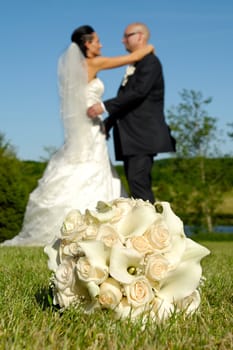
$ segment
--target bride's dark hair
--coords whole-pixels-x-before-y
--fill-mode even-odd
[[[71,41],[77,44],[85,57],[87,57],[86,53],[87,49],[85,45],[85,44],[87,41],[91,42],[93,38],[94,29],[91,26],[87,25],[83,25],[74,30],[71,36]]]

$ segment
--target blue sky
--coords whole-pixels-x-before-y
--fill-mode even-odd
[[[213,100],[208,109],[209,114],[219,119],[218,126],[226,132],[228,123],[233,121],[233,5],[233,0],[214,1],[210,0],[169,0],[119,0],[114,2],[107,0],[50,0],[31,1],[27,0],[0,0],[0,44],[1,48],[0,71],[0,130],[15,147],[19,158],[37,160],[46,155],[44,146],[52,146],[59,148],[63,142],[63,130],[59,112],[59,101],[57,87],[57,59],[70,42],[70,33],[77,27],[83,24],[91,24],[98,33],[103,45],[102,54],[106,56],[120,55],[125,53],[121,40],[124,29],[130,22],[139,21],[146,23],[151,31],[151,41],[155,46],[157,54],[163,65],[166,89],[165,96],[165,111],[180,102],[179,93],[185,88],[203,92],[204,97],[212,97]],[[99,75],[105,83],[104,99],[114,97],[125,69],[119,68],[103,72]],[[222,151],[230,153],[232,147],[232,142],[223,133]],[[112,140],[108,144],[111,158],[114,163]]]

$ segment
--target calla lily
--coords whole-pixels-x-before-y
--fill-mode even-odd
[[[92,300],[93,299],[97,296],[99,295],[99,291],[100,289],[98,285],[97,286],[95,282],[88,282],[86,285],[87,288],[90,296]]]
[[[98,241],[92,240],[94,241],[89,240],[91,241],[83,241],[79,242],[79,245],[83,251],[83,252],[89,261],[92,266],[96,266],[101,267],[106,266],[107,268],[107,261],[109,260],[110,254],[110,249],[107,247],[105,245],[102,241]]]
[[[186,237],[184,233],[183,223],[180,218],[176,215],[174,213],[171,208],[169,203],[167,202],[161,202],[161,204],[163,208],[163,210],[161,214],[168,228],[168,230],[171,236],[171,246],[170,250],[166,254],[167,258],[174,267],[178,264],[184,252],[186,245]]]
[[[184,237],[185,236],[184,231],[183,223],[181,219],[173,212],[171,208],[170,203],[166,202],[161,202],[161,204],[163,208],[163,210],[161,214],[166,223],[168,227],[169,232],[173,235],[179,235]]]
[[[192,314],[196,311],[200,304],[201,300],[200,294],[198,290],[195,290],[191,295],[183,299],[177,303],[177,305],[180,310],[184,310],[188,315]]]
[[[114,309],[115,313],[116,319],[122,319],[126,318],[130,315],[132,308],[132,306],[128,303],[127,298],[123,298],[116,308]]]
[[[61,239],[59,239],[55,238],[51,244],[46,246],[45,245],[44,252],[47,254],[49,258],[48,263],[48,267],[51,271],[56,272],[58,266],[61,262],[59,256],[59,249],[61,241]]]
[[[133,236],[143,235],[144,233],[148,228],[156,219],[159,214],[156,213],[153,206],[145,205],[147,206],[133,207],[132,209],[119,223],[117,227],[117,229],[120,235],[124,236],[126,238]]]
[[[85,314],[93,314],[95,311],[100,309],[100,305],[98,301],[96,300],[98,299],[95,299],[90,302],[91,303],[84,304],[84,310]]]
[[[110,271],[110,275],[118,281],[122,283],[127,284],[131,283],[134,279],[133,273],[136,272],[137,266],[138,268],[142,259],[142,255],[133,249],[128,249],[122,245],[120,244],[116,244],[116,245],[112,247],[109,270]],[[131,271],[131,273],[128,272]]]
[[[151,310],[150,311],[150,317],[151,317],[153,321],[163,321],[167,319],[167,318],[171,316],[175,309],[174,304],[166,300],[158,298],[155,298],[154,300],[154,304]]]
[[[187,297],[194,292],[199,284],[201,278],[202,272],[200,261],[202,258],[210,253],[208,249],[195,242],[190,239],[186,239],[186,249],[179,264],[176,269],[170,272],[167,277],[162,283],[161,288],[158,293],[159,297],[168,301],[173,302]]]

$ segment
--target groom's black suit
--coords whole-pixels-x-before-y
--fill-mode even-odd
[[[125,86],[121,85],[118,91],[117,97],[103,102],[109,115],[105,122],[107,132],[114,125],[114,141],[116,160],[123,160],[128,181],[132,196],[153,202],[154,198],[151,188],[151,181],[150,176],[153,160],[153,156],[162,152],[175,152],[175,140],[170,134],[170,130],[165,121],[163,109],[164,109],[164,82],[162,68],[160,61],[155,55],[151,53],[146,56],[135,65],[135,70],[133,74],[128,76],[128,80]]]

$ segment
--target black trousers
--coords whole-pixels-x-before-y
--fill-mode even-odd
[[[127,180],[129,185],[130,193],[133,198],[138,199],[148,200],[152,203],[156,202],[155,201],[154,195],[152,191],[152,185],[151,172],[153,163],[153,159],[154,155],[150,154],[143,154],[139,155],[125,156],[123,162],[124,160],[124,169]]]

